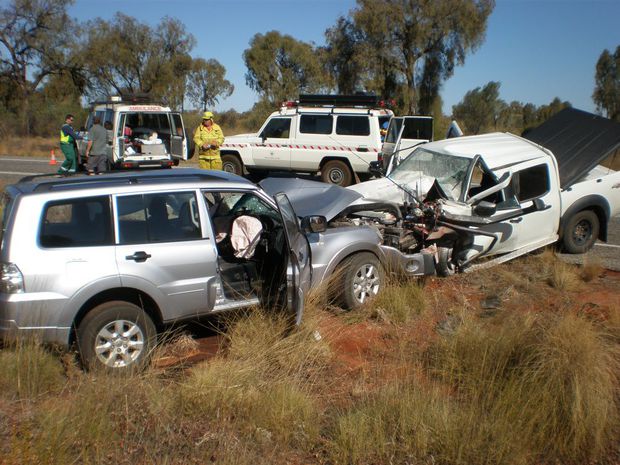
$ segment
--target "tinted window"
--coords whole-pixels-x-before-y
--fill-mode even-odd
[[[117,198],[119,237],[119,244],[130,244],[192,240],[202,238],[195,194],[191,192],[181,192],[177,193],[158,193],[154,194],[122,196]]]
[[[300,120],[300,133],[319,134],[331,134],[332,130],[332,115],[311,115],[307,114],[305,115],[301,115]]]
[[[112,227],[110,217],[109,197],[103,196],[52,202],[46,204],[40,229],[40,242],[41,246],[50,248],[61,247],[101,246],[113,244]]]
[[[345,135],[366,136],[370,134],[369,118],[366,116],[337,116],[336,133],[340,135]]]
[[[432,140],[433,136],[433,120],[430,118],[405,118],[404,127],[402,135],[402,139],[415,139]]]
[[[537,198],[543,195],[549,191],[549,179],[548,168],[546,164],[539,165],[514,173],[512,181],[513,185],[513,189],[520,203]]]
[[[274,118],[269,121],[264,129],[261,134],[261,137],[268,138],[288,138],[290,135],[290,130],[291,118]]]

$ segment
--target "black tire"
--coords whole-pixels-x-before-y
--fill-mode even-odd
[[[323,182],[338,185],[344,187],[351,185],[353,175],[350,168],[345,162],[338,160],[332,160],[325,163],[321,169],[321,177]]]
[[[241,176],[243,175],[243,165],[241,161],[238,156],[230,154],[226,154],[221,156],[222,162],[222,170],[231,173]]]
[[[124,373],[142,370],[147,364],[151,353],[156,343],[156,329],[150,317],[140,308],[130,303],[123,301],[112,301],[100,305],[92,309],[80,323],[77,329],[77,339],[80,355],[84,368],[88,370],[101,369],[114,373]]]
[[[571,217],[566,223],[562,239],[562,244],[565,251],[572,254],[577,254],[584,253],[591,249],[599,236],[600,225],[598,217],[592,210],[582,210]]]
[[[385,273],[377,257],[371,253],[365,252],[361,252],[353,255],[347,258],[340,264],[336,273],[340,274],[340,285],[338,291],[337,301],[343,309],[351,310],[361,306],[370,298],[374,297],[381,291],[385,278]]]
[[[437,252],[438,260],[436,264],[436,272],[438,276],[443,277],[453,276],[456,272],[456,267],[452,260],[452,248],[444,247],[438,247]]]

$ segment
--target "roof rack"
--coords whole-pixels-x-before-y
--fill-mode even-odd
[[[379,97],[373,94],[338,95],[305,94],[300,94],[298,101],[298,105],[315,106],[331,106],[354,107],[374,108],[379,107]]]
[[[143,93],[139,93],[135,94],[122,94],[119,96],[112,96],[107,100],[102,100],[90,102],[90,106],[105,104],[146,104],[161,105],[161,102],[156,102],[152,100],[149,94]]]

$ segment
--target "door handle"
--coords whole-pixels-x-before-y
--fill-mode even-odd
[[[136,262],[144,262],[149,258],[151,258],[151,254],[147,254],[147,253],[143,251],[139,251],[132,254],[134,255],[129,255],[124,258],[127,260],[133,260]]]
[[[367,152],[369,151],[368,147],[362,146],[356,148],[356,151],[361,152]]]
[[[523,219],[523,217],[519,217],[514,219],[509,220],[510,223],[520,223]]]

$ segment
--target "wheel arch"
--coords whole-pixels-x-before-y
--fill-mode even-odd
[[[76,341],[76,329],[87,314],[97,306],[110,301],[124,301],[135,305],[143,309],[152,320],[158,330],[163,326],[163,319],[160,308],[155,301],[146,293],[138,289],[125,287],[118,287],[105,290],[94,295],[87,300],[80,308],[72,323],[69,339],[69,346],[73,345]]]
[[[382,249],[376,244],[370,244],[361,242],[350,244],[342,249],[332,258],[325,268],[325,270],[320,279],[322,281],[329,279],[343,262],[352,256],[358,253],[371,253],[377,258],[383,267],[385,267],[386,261]]]
[[[327,155],[322,158],[319,165],[319,169],[323,169],[324,165],[331,161],[340,161],[346,164],[350,170],[354,178],[355,176],[355,172],[348,158],[332,155]]]
[[[571,205],[562,216],[560,221],[559,238],[560,242],[563,238],[566,226],[566,225],[573,215],[585,210],[591,210],[597,215],[600,225],[598,239],[607,242],[608,230],[608,222],[610,214],[610,206],[607,200],[603,196],[597,195],[588,195],[578,200]]]

